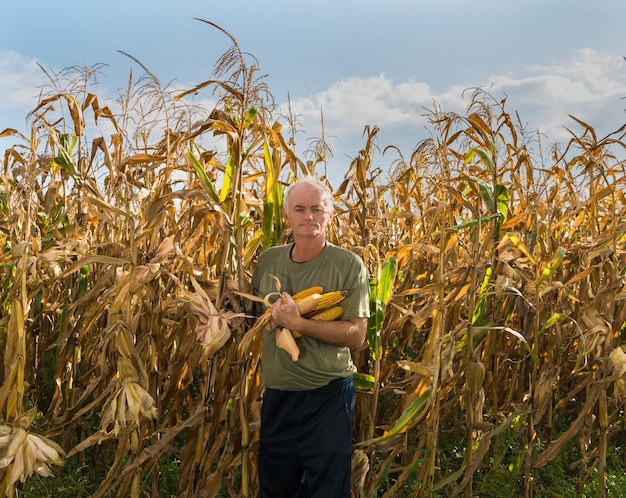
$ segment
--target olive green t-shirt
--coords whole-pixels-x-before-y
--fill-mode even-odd
[[[312,286],[323,286],[323,292],[339,290],[349,291],[340,305],[344,308],[344,314],[338,319],[346,319],[369,316],[369,285],[367,272],[362,261],[355,253],[328,243],[322,253],[314,260],[298,264],[291,260],[290,254],[293,244],[269,248],[260,255],[257,266],[254,272],[252,282],[255,293],[261,297],[276,290],[276,282],[272,275],[279,279],[282,291],[292,295]],[[349,347],[337,347],[306,336],[295,339],[301,353],[299,358],[295,363],[286,351],[276,347],[274,331],[263,330],[262,374],[265,387],[283,390],[307,390],[321,387],[338,378],[345,378],[356,372]]]

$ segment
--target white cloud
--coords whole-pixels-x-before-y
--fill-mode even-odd
[[[421,108],[431,102],[431,92],[427,84],[419,82],[396,83],[382,74],[376,77],[364,78],[352,78],[334,83],[327,90],[317,93],[312,97],[293,101],[291,105],[293,112],[301,118],[305,131],[310,124],[315,128],[320,119],[320,111],[323,112],[326,125],[331,126],[335,134],[342,134],[348,132],[361,131],[365,125],[375,125],[382,128],[416,124],[424,121],[419,112]]]
[[[0,107],[3,115],[8,116],[15,112],[24,113],[21,117],[25,117],[24,109],[31,110],[36,106],[40,91],[39,87],[46,82],[46,77],[35,61],[11,50],[0,51]],[[11,123],[2,123],[8,127]]]
[[[599,135],[617,130],[624,123],[626,102],[619,99],[626,97],[626,86],[623,82],[626,66],[621,56],[603,54],[590,49],[582,49],[563,64],[533,66],[520,70],[519,74],[495,75],[474,85],[488,91],[498,102],[506,97],[505,110],[516,120],[516,112],[529,132],[541,131],[544,144],[566,141],[571,137],[566,128],[578,130],[578,125],[567,116],[572,115],[596,128]],[[292,110],[299,116],[302,130],[310,136],[321,136],[320,109],[324,115],[325,135],[339,137],[339,144],[330,143],[337,153],[354,157],[365,142],[362,133],[366,125],[380,127],[379,146],[395,145],[408,152],[427,136],[428,123],[426,116],[435,105],[445,112],[464,113],[468,102],[463,92],[468,89],[454,84],[441,94],[435,94],[427,83],[415,81],[397,82],[383,74],[368,78],[351,78],[336,82],[326,90],[291,103]]]
[[[0,131],[10,127],[16,129],[28,139],[29,135],[27,120],[28,114],[37,107],[42,95],[54,93],[53,84],[47,76],[46,71],[58,84],[61,92],[64,84],[69,84],[68,78],[78,77],[70,70],[63,70],[57,74],[56,69],[44,66],[45,72],[38,64],[36,60],[10,50],[0,51]],[[110,98],[119,93],[118,88],[111,88],[102,83],[111,82],[109,78],[98,78],[98,83],[91,81],[89,91],[97,95],[99,107],[108,106],[116,116],[121,112],[118,97]],[[108,139],[116,132],[112,123],[103,117],[96,124],[89,109],[84,112],[87,137],[92,138],[102,136]],[[201,107],[210,110],[205,113],[198,112],[192,117],[196,121],[205,119],[215,103],[210,94],[188,97],[176,105],[188,104],[196,108]],[[177,82],[167,85],[166,91],[173,96],[194,86],[194,82],[185,86]],[[20,138],[14,135],[0,138],[0,151],[21,142]],[[55,108],[58,113],[64,112],[64,105],[62,100]],[[128,75],[121,79],[125,91]],[[141,76],[138,70],[134,75],[135,80]],[[160,133],[158,126],[153,136]],[[192,126],[191,121],[182,126]],[[101,72],[106,76],[106,67]]]
[[[468,103],[466,88],[453,80],[441,94],[434,92],[429,82],[412,80],[398,81],[385,73],[365,78],[352,77],[335,82],[323,91],[291,101],[292,112],[297,116],[302,134],[297,134],[298,154],[307,149],[309,138],[321,136],[321,111],[324,117],[325,134],[334,150],[333,167],[345,172],[350,157],[355,157],[365,143],[363,132],[366,126],[379,126],[378,142],[381,148],[391,145],[401,148],[406,155],[429,134],[428,114],[436,106],[443,111],[464,114]],[[515,118],[517,112],[528,131],[541,131],[544,144],[567,140],[570,136],[565,127],[578,130],[578,125],[567,116],[571,114],[595,128],[599,135],[615,131],[625,122],[626,92],[625,78],[626,64],[621,56],[602,53],[586,48],[574,53],[570,60],[549,65],[536,65],[501,74],[496,73],[472,84],[488,91],[498,101],[506,97],[506,110]],[[0,57],[0,128],[19,127],[27,113],[35,107],[41,86],[49,82],[34,60],[13,51],[2,51]],[[192,100],[209,111],[213,104],[209,90],[203,90]],[[97,90],[101,106],[107,95],[116,93],[100,85]],[[390,163],[395,157],[386,156],[383,162]],[[192,82],[184,89],[193,87]],[[425,67],[424,74],[430,73]]]
[[[567,64],[550,66],[532,66],[527,69],[533,72],[559,75],[569,79],[582,81],[597,92],[602,94],[624,87],[615,80],[626,71],[626,66],[622,57],[601,53],[589,48],[582,48],[575,55]]]
[[[522,120],[528,123],[530,129],[538,130],[547,135],[551,142],[566,140],[570,136],[564,127],[578,127],[567,115],[572,115],[595,128],[598,133],[614,131],[624,123],[625,116],[623,110],[626,105],[621,99],[626,97],[626,85],[622,82],[626,67],[621,56],[613,56],[599,53],[590,49],[581,49],[568,63],[549,66],[534,66],[527,68],[527,74],[521,76],[509,75],[496,76],[492,80],[492,92],[508,95],[507,105],[510,111],[519,109]]]

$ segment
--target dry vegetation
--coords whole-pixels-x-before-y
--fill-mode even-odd
[[[8,496],[17,495],[21,482],[71,460],[103,470],[94,496],[159,496],[159,463],[166,458],[179,462],[177,497],[256,496],[257,485],[255,459],[262,388],[259,378],[260,343],[249,335],[251,302],[237,293],[249,293],[251,271],[261,249],[289,239],[280,215],[282,187],[298,175],[322,175],[330,152],[323,140],[315,143],[314,160],[305,162],[296,155],[293,128],[285,135],[272,103],[254,60],[234,45],[218,62],[213,79],[176,96],[135,60],[146,74],[130,82],[115,116],[89,89],[98,68],[72,68],[51,78],[51,89],[31,115],[32,128],[28,137],[8,128],[1,133],[15,137],[15,146],[5,152],[0,180],[0,341],[4,355],[0,392],[0,488]],[[518,495],[533,496],[533,476],[574,443],[581,458],[569,469],[580,485],[594,475],[604,496],[607,447],[624,447],[626,307],[624,303],[626,176],[623,160],[624,127],[604,137],[574,118],[570,141],[542,156],[538,142],[516,125],[502,103],[476,90],[464,116],[432,110],[432,138],[418,145],[408,161],[391,149],[388,176],[373,168],[377,128],[365,128],[366,141],[339,185],[332,185],[338,214],[329,239],[359,252],[372,274],[372,314],[367,347],[353,353],[360,373],[355,425],[354,496],[472,496],[478,475],[501,468],[518,474]],[[181,97],[188,93],[213,91],[219,102],[211,111],[189,107]],[[94,121],[115,131],[107,138],[87,138]]]

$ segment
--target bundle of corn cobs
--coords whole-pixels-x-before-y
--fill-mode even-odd
[[[323,293],[323,287],[315,286],[304,290],[296,294],[292,297],[298,307],[300,314],[306,318],[314,320],[332,321],[339,317],[343,312],[343,308],[337,304],[343,300],[347,291],[332,291]],[[284,328],[276,331],[276,345],[285,350],[291,355],[293,362],[298,360],[300,351],[294,339],[302,335],[296,331],[290,331]]]
[[[345,297],[347,291],[343,290],[324,292],[322,286],[313,286],[295,294],[292,297],[298,307],[300,313],[303,317],[314,320],[332,321],[340,317],[344,310],[339,304]],[[301,337],[300,333],[296,331],[290,331],[284,328],[280,328],[275,331],[277,346],[287,351],[291,356],[293,361],[297,361],[299,357],[299,349],[294,339]],[[276,328],[271,324],[267,324],[273,320],[269,311],[272,296],[282,296],[279,283],[277,280],[277,292],[266,295],[263,302],[268,309],[248,332],[249,339],[242,341],[241,348],[245,348],[245,344],[249,342],[254,334],[263,328]],[[253,296],[247,296],[256,299],[259,299]]]
[[[320,286],[313,286],[298,293],[292,296],[293,299],[297,305],[301,315],[309,319],[315,320],[330,321],[337,319],[342,315],[344,310],[338,303],[342,301],[346,295],[346,291],[334,291],[323,293],[323,288]],[[301,336],[299,332],[292,331],[292,335],[297,338]]]

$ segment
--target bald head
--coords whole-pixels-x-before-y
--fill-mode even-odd
[[[326,212],[333,213],[333,198],[332,193],[326,184],[312,177],[307,176],[296,180],[296,181],[285,189],[283,203],[283,210],[288,213],[289,211],[293,197],[298,195],[298,192],[311,189],[319,192],[321,201]]]

